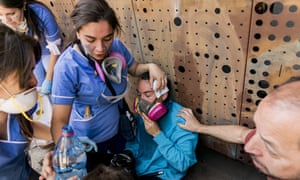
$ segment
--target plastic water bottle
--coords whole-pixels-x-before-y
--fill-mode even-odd
[[[62,133],[60,138],[58,142],[55,147],[53,158],[53,166],[56,173],[56,180],[65,180],[69,178],[70,177],[77,176],[78,179],[82,179],[87,173],[86,168],[86,163],[87,159],[85,149],[85,147],[80,141],[74,134],[72,127],[68,125],[67,125],[62,128]]]

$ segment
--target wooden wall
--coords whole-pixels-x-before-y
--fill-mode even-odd
[[[177,101],[185,106],[192,108],[196,116],[205,124],[238,124],[254,128],[253,115],[259,102],[273,89],[293,76],[298,76],[300,71],[300,0],[294,0],[179,0],[107,0],[116,11],[124,31],[120,37],[139,62],[154,62],[160,65],[162,69],[166,71],[172,83],[172,97]],[[244,152],[242,146],[223,142],[214,138],[201,135],[201,143],[230,157],[250,164],[249,158]],[[41,0],[54,11],[66,37],[71,30],[72,26],[68,17],[76,2],[75,0]],[[136,84],[135,79],[131,78],[132,86],[128,99],[132,99],[135,95]]]

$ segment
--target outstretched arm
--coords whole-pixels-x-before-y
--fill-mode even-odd
[[[234,143],[243,144],[247,135],[251,130],[251,129],[242,126],[236,125],[209,125],[201,124],[196,118],[193,113],[191,109],[187,108],[182,108],[184,109],[181,109],[179,114],[176,115],[179,116],[185,119],[186,120],[185,124],[178,124],[179,127],[187,130],[212,136],[227,142]]]

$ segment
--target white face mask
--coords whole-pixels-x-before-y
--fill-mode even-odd
[[[1,88],[11,97],[8,99],[0,99],[0,111],[1,111],[12,114],[21,114],[19,113],[26,114],[23,112],[26,112],[33,108],[37,101],[38,93],[36,88],[35,87],[20,93],[15,95],[11,95],[1,84],[0,87]]]

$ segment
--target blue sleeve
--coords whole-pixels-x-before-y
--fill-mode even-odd
[[[64,53],[60,56],[58,61],[55,66],[53,78],[52,93],[51,97],[52,99],[52,103],[55,104],[72,104],[75,98],[76,92],[75,83],[77,80],[75,79],[79,76],[76,75],[77,72],[74,61],[72,59],[72,55],[68,52],[70,51],[70,47],[66,49]]]
[[[179,127],[176,127],[175,132],[172,134],[176,134],[176,138],[172,141],[168,138],[165,135],[162,131],[156,136],[152,139],[158,144],[158,148],[161,153],[171,166],[181,172],[185,171],[191,166],[197,162],[197,159],[195,155],[195,151],[197,144],[198,140],[198,136],[196,133],[192,133],[182,129],[179,129]]]
[[[45,29],[44,34],[47,41],[54,41],[60,38],[61,38],[61,32],[58,24],[54,16],[50,11],[49,9],[42,5],[37,3],[33,3],[29,5],[36,14],[40,19],[40,20],[43,25],[42,25]]]
[[[110,49],[110,52],[116,52],[114,51],[118,52],[124,56],[126,60],[127,66],[129,68],[131,67],[134,62],[134,58],[133,57],[129,51],[126,47],[120,40],[116,38],[116,40],[115,38]]]

